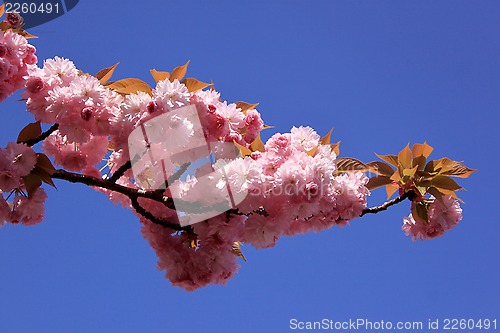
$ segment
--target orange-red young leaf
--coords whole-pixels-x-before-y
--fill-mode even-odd
[[[310,156],[314,156],[316,153],[319,147],[319,146],[320,145],[316,146],[310,150],[306,152],[308,156],[309,155]]]
[[[233,141],[235,145],[239,150],[241,154],[242,158],[243,157],[251,155],[252,151],[248,148],[242,145],[241,145],[235,141]]]
[[[255,109],[259,104],[260,103],[251,104],[246,102],[240,101],[237,102],[235,102],[235,103],[238,109],[239,107],[243,113],[246,114],[248,110]]]
[[[412,152],[409,147],[409,145],[407,145],[404,149],[399,152],[398,156],[398,160],[399,164],[402,168],[402,169],[406,169],[411,168],[412,158]]]
[[[121,94],[130,94],[135,93],[139,91],[145,92],[151,95],[152,93],[152,88],[145,82],[139,79],[135,78],[128,78],[117,81],[108,84],[104,86],[111,89],[112,89]]]
[[[412,148],[412,154],[414,158],[421,156],[423,156],[427,159],[432,152],[434,148],[430,146],[425,142],[422,144],[414,144]]]
[[[370,162],[367,164],[370,168],[370,171],[379,175],[391,176],[393,175],[395,171],[391,166],[386,163],[378,161],[372,161],[374,162]]]
[[[32,171],[32,173],[40,177],[41,180],[45,183],[55,188],[56,187],[54,183],[50,174],[44,169],[37,166],[36,165]]]
[[[346,158],[337,158],[336,161],[337,169],[337,173],[356,171],[368,171],[368,166],[362,162],[354,158],[350,158],[348,157]]]
[[[36,167],[38,167],[46,171],[49,175],[53,175],[56,171],[50,160],[46,155],[41,153],[37,153],[36,156],[37,156],[37,160]]]
[[[338,143],[330,144],[330,146],[334,153],[335,151],[336,156],[339,156],[340,154],[340,141],[336,142]]]
[[[378,157],[384,161],[397,168],[398,168],[398,157],[394,155],[382,155],[374,154]]]
[[[184,65],[176,67],[172,72],[169,78],[170,81],[172,82],[176,79],[180,81],[181,80],[183,79],[186,74],[188,65],[190,61],[188,60]]]
[[[403,171],[403,175],[412,178],[415,174],[417,170],[418,166],[416,166],[410,169],[404,169]]]
[[[392,183],[392,180],[387,176],[377,176],[370,178],[369,181],[366,186],[369,190],[371,190],[387,185]]]
[[[185,78],[182,83],[186,86],[189,92],[193,92],[204,89],[205,88],[211,86],[211,84],[207,83],[205,83],[194,78]]]
[[[423,171],[425,167],[426,163],[426,157],[422,155],[421,156],[415,157],[413,159],[412,163],[412,167],[417,167],[418,170]]]
[[[156,83],[157,83],[164,80],[169,79],[171,73],[162,71],[158,71],[155,69],[151,69],[150,72],[154,79]]]
[[[415,220],[420,222],[424,224],[428,224],[428,210],[425,204],[418,202],[413,202],[411,206],[412,215]]]
[[[444,204],[443,197],[442,199],[443,194],[437,188],[433,187],[429,187],[427,190],[427,193],[431,194],[433,196],[442,203]]]
[[[389,200],[393,195],[399,188],[396,184],[388,184],[390,185],[386,185],[386,189],[387,197]]]
[[[231,253],[232,253],[237,256],[244,260],[246,262],[247,260],[241,250],[241,243],[237,241],[235,241],[232,246]]]
[[[250,146],[250,150],[254,152],[255,151],[265,152],[265,146],[261,138],[260,133],[259,133],[256,138],[251,144]]]
[[[23,178],[23,182],[24,184],[29,197],[32,197],[35,191],[42,185],[42,181],[41,178],[33,173],[31,173],[26,176],[22,177]]]
[[[333,127],[325,136],[320,139],[320,144],[326,145],[330,144],[331,136],[333,129]]]
[[[41,126],[39,121],[33,123],[31,123],[24,127],[20,132],[17,139],[17,143],[20,143],[28,141],[34,139],[38,137],[42,134],[42,131]]]
[[[456,183],[453,179],[447,176],[437,175],[431,181],[432,186],[433,186],[439,189],[443,189],[447,190],[454,191],[462,189],[462,187]]]
[[[4,15],[5,11],[5,4],[4,2],[1,6],[0,4],[0,17]]]
[[[95,76],[99,81],[101,84],[105,84],[111,77],[119,63],[118,61],[115,65],[105,68],[99,71]]]

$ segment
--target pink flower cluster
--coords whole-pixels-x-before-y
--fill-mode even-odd
[[[112,147],[114,156],[107,158],[113,160],[122,160],[121,155],[128,155],[128,138],[131,132],[141,124],[157,116],[187,105],[195,105],[207,140],[216,141],[237,142],[248,147],[262,129],[264,125],[259,113],[255,110],[242,111],[233,103],[221,102],[219,93],[214,90],[189,92],[186,86],[177,80],[170,82],[169,80],[159,81],[151,95],[141,92],[123,97],[112,90],[104,87],[95,77],[81,74],[70,60],[57,57],[44,61],[43,68],[32,68],[22,96],[27,100],[27,109],[42,123],[59,123],[59,130],[50,137],[44,148],[54,157],[56,163],[74,171],[95,171],[94,165],[106,157],[107,148]]]
[[[457,200],[450,196],[443,196],[442,201],[432,198],[434,201],[428,206],[428,221],[424,223],[417,220],[411,215],[404,218],[404,223],[402,227],[407,236],[411,235],[413,241],[436,238],[443,235],[447,231],[455,227],[462,218],[462,210]]]
[[[336,225],[343,226],[352,219],[358,217],[366,206],[366,199],[370,192],[365,186],[368,179],[362,172],[355,172],[336,175],[335,155],[330,146],[320,144],[318,135],[309,127],[293,127],[290,133],[276,134],[267,141],[264,152],[255,152],[250,156],[233,160],[218,160],[213,167],[217,171],[212,178],[213,186],[208,187],[205,182],[201,188],[195,176],[183,182],[177,181],[170,188],[184,188],[183,199],[208,203],[217,195],[217,190],[225,188],[229,183],[234,199],[243,193],[244,199],[236,208],[246,215],[224,214],[192,225],[199,244],[193,248],[186,233],[177,234],[170,230],[155,225],[142,217],[142,235],[149,241],[159,258],[158,266],[174,284],[187,290],[192,290],[213,283],[223,284],[237,272],[236,257],[230,253],[233,242],[240,241],[251,244],[258,248],[273,247],[280,236],[301,234],[310,231],[319,231]],[[175,212],[163,207],[154,207],[145,200],[149,210],[156,211],[155,216],[164,211],[163,217],[171,221],[178,221]]]
[[[18,90],[24,87],[28,73],[28,70],[36,64],[37,58],[35,55],[36,48],[29,44],[26,39],[22,36],[9,30],[5,32],[0,30],[0,102],[4,101],[4,100]]]
[[[0,226],[6,222],[15,223],[21,222],[26,225],[31,225],[43,221],[44,211],[44,202],[47,198],[45,191],[39,187],[31,197],[27,196],[23,178],[29,174],[35,166],[37,159],[35,152],[29,147],[23,144],[9,142],[6,148],[0,150],[0,194]],[[4,194],[13,199],[11,203],[7,202]]]

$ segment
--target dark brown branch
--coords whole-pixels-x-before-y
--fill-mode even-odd
[[[47,131],[44,132],[39,136],[35,138],[28,140],[24,141],[23,143],[30,147],[34,145],[39,142],[43,141],[45,139],[49,136],[59,128],[59,124],[58,123],[54,123]]]
[[[361,214],[360,217],[364,216],[366,214],[375,214],[382,211],[387,210],[389,207],[399,203],[403,201],[409,197],[413,193],[410,191],[404,193],[400,196],[392,200],[388,201],[383,204],[382,205],[364,209]]]
[[[164,204],[171,209],[175,209],[172,198],[166,197],[162,193],[155,191],[149,191],[131,188],[129,187],[117,184],[109,179],[102,179],[91,176],[74,173],[62,169],[58,169],[52,176],[52,178],[64,180],[74,183],[81,183],[89,186],[93,186],[108,189],[125,195],[132,199],[135,198],[141,197],[153,200]]]
[[[131,203],[132,207],[136,210],[136,212],[149,220],[154,223],[158,225],[178,231],[181,231],[187,228],[183,227],[182,227],[178,224],[172,223],[159,218],[154,216],[154,215],[141,206],[139,202],[137,197],[133,197],[135,198],[131,198]]]
[[[132,167],[132,165],[130,161],[127,161],[121,166],[116,171],[109,179],[110,181],[115,182],[119,180],[124,174],[124,173]]]

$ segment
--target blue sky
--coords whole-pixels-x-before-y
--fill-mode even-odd
[[[9,226],[0,229],[0,329],[1,333],[60,332],[176,332],[194,329],[201,332],[290,332],[289,319],[312,321],[327,318],[338,321],[361,318],[376,321],[423,321],[451,318],[500,319],[500,255],[497,178],[500,93],[500,2],[493,1],[230,1],[81,1],[73,10],[59,18],[29,31],[41,37],[34,42],[40,60],[57,55],[72,59],[80,70],[91,73],[120,61],[115,77],[138,77],[152,83],[148,69],[169,70],[191,59],[188,75],[213,83],[227,101],[258,102],[265,122],[276,127],[265,132],[266,138],[275,132],[289,131],[292,126],[308,125],[325,135],[334,126],[332,141],[342,140],[341,154],[371,161],[379,154],[395,153],[409,143],[426,141],[435,148],[433,158],[448,156],[480,171],[461,182],[464,216],[460,224],[440,239],[414,243],[401,230],[402,218],[409,213],[409,203],[400,204],[386,212],[353,221],[350,227],[290,238],[282,238],[274,249],[256,250],[247,245],[242,248],[248,260],[227,286],[212,286],[190,293],[172,286],[156,268],[156,255],[139,233],[139,221],[131,212],[109,202],[104,195],[83,186],[57,182],[58,190],[50,189],[45,222],[33,227]],[[0,105],[4,119],[0,136],[2,146],[15,139],[19,130],[32,119],[15,96]],[[383,189],[370,196],[369,205],[381,204],[385,198]]]

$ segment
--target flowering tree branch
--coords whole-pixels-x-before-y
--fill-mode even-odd
[[[363,210],[360,216],[361,217],[367,214],[375,214],[388,209],[390,207],[401,202],[410,197],[410,192],[406,192],[396,198],[386,202],[384,204],[377,206],[363,209]]]
[[[30,36],[19,27],[19,21],[11,18],[0,24],[0,102],[19,90],[28,110],[36,120],[21,130],[17,139],[0,149],[0,226],[6,223],[32,225],[43,221],[46,196],[42,183],[54,186],[53,178],[101,189],[112,200],[140,215],[141,232],[159,257],[158,266],[172,283],[187,290],[192,290],[211,284],[224,284],[238,269],[236,256],[244,258],[239,243],[250,244],[257,248],[273,247],[281,236],[290,236],[341,226],[358,217],[383,211],[407,198],[411,203],[411,215],[404,218],[403,230],[415,240],[435,238],[456,226],[462,216],[455,192],[462,188],[450,177],[467,178],[474,170],[446,157],[436,160],[428,160],[433,148],[426,143],[407,146],[396,155],[377,155],[382,161],[365,163],[353,158],[340,157],[339,143],[331,143],[331,131],[322,137],[311,127],[293,127],[289,133],[275,133],[264,144],[259,133],[266,128],[256,104],[224,101],[212,85],[185,76],[189,62],[168,72],[150,70],[157,86],[153,87],[136,77],[110,81],[117,64],[92,75],[82,73],[70,60],[57,57],[45,60],[41,69],[37,65],[36,49],[24,38]],[[369,192],[384,185],[389,197],[398,191],[402,195],[379,206],[366,208]],[[102,161],[112,168],[112,176],[102,175]],[[35,152],[32,147],[43,140],[42,152]],[[188,177],[181,177],[189,168],[195,171]],[[46,132],[42,131],[41,124],[52,124]],[[368,178],[367,171],[377,176]]]
[[[34,138],[30,139],[27,140],[22,142],[23,143],[30,147],[46,139],[47,138],[60,127],[58,123],[54,123],[50,128],[42,133],[38,136]]]

